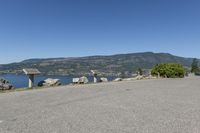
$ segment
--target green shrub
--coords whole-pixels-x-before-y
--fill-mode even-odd
[[[197,73],[199,72],[198,60],[197,59],[193,59],[193,61],[191,65],[191,72],[196,74]]]
[[[140,68],[138,68],[138,71],[139,75],[143,75],[143,70]]]
[[[162,63],[164,64],[159,64],[154,67],[151,72],[152,75],[155,76],[156,76],[160,75],[161,77],[172,78],[183,78],[185,74],[185,70],[183,66],[181,64],[171,63]]]
[[[200,76],[200,69],[198,69],[197,71],[196,69],[195,75]]]

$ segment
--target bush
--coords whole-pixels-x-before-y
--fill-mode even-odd
[[[195,75],[200,76],[200,69],[198,69],[195,73]]]
[[[172,78],[183,78],[185,74],[185,70],[183,66],[181,64],[171,63],[162,63],[164,64],[159,64],[154,67],[151,72],[152,75],[155,76],[156,76],[160,75],[161,77]]]
[[[143,75],[143,70],[140,68],[138,68],[138,71],[139,75]]]
[[[192,67],[191,72],[194,73],[198,73],[199,71],[198,60],[197,59],[193,59],[193,61],[191,65],[191,69]]]

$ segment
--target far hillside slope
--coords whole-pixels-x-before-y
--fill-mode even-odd
[[[161,63],[178,63],[182,64],[186,67],[190,67],[190,66],[192,62],[192,58],[187,58],[176,56],[166,53],[159,53],[146,52],[142,53],[138,53],[122,54],[107,56],[90,56],[86,57],[64,58],[59,58],[37,59],[31,59],[23,61],[22,62],[3,65],[0,65],[0,72],[3,73],[21,73],[23,68],[38,68],[43,74],[50,75],[87,75],[91,69],[95,69],[106,75],[115,75],[117,74],[126,72],[127,73],[133,73],[139,68],[146,69],[150,69],[155,65]]]

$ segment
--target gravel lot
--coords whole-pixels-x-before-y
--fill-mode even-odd
[[[144,80],[138,81],[116,82],[104,83],[87,85],[59,87],[37,90],[18,92],[4,93],[0,94],[0,133],[200,133],[200,77],[189,77],[191,78],[179,79]]]

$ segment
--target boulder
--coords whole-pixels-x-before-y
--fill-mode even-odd
[[[139,75],[135,77],[127,78],[123,79],[123,81],[128,81],[139,80],[146,79],[143,75]]]
[[[79,83],[83,84],[87,84],[89,81],[87,77],[84,76],[79,79]]]
[[[43,86],[47,87],[50,86],[58,86],[62,85],[61,81],[59,79],[55,79],[49,78],[43,81],[40,81],[38,84],[38,86],[43,87]]]
[[[139,74],[136,78],[136,80],[140,80],[144,79],[144,76],[140,75]]]
[[[158,78],[151,75],[144,77],[144,79],[155,79]]]
[[[9,81],[8,81],[4,79],[0,79],[0,90],[9,90],[14,89],[13,85],[10,84]]]
[[[87,84],[89,81],[87,77],[83,76],[84,77],[77,78],[73,78],[72,80],[73,84]]]
[[[73,84],[78,84],[79,82],[79,78],[73,78],[72,80]]]
[[[117,78],[113,81],[119,82],[117,81],[122,81],[124,79],[120,78]]]
[[[108,82],[108,79],[103,77],[104,78],[100,78],[100,82]]]
[[[123,81],[129,81],[136,80],[136,78],[127,78],[123,79]]]

